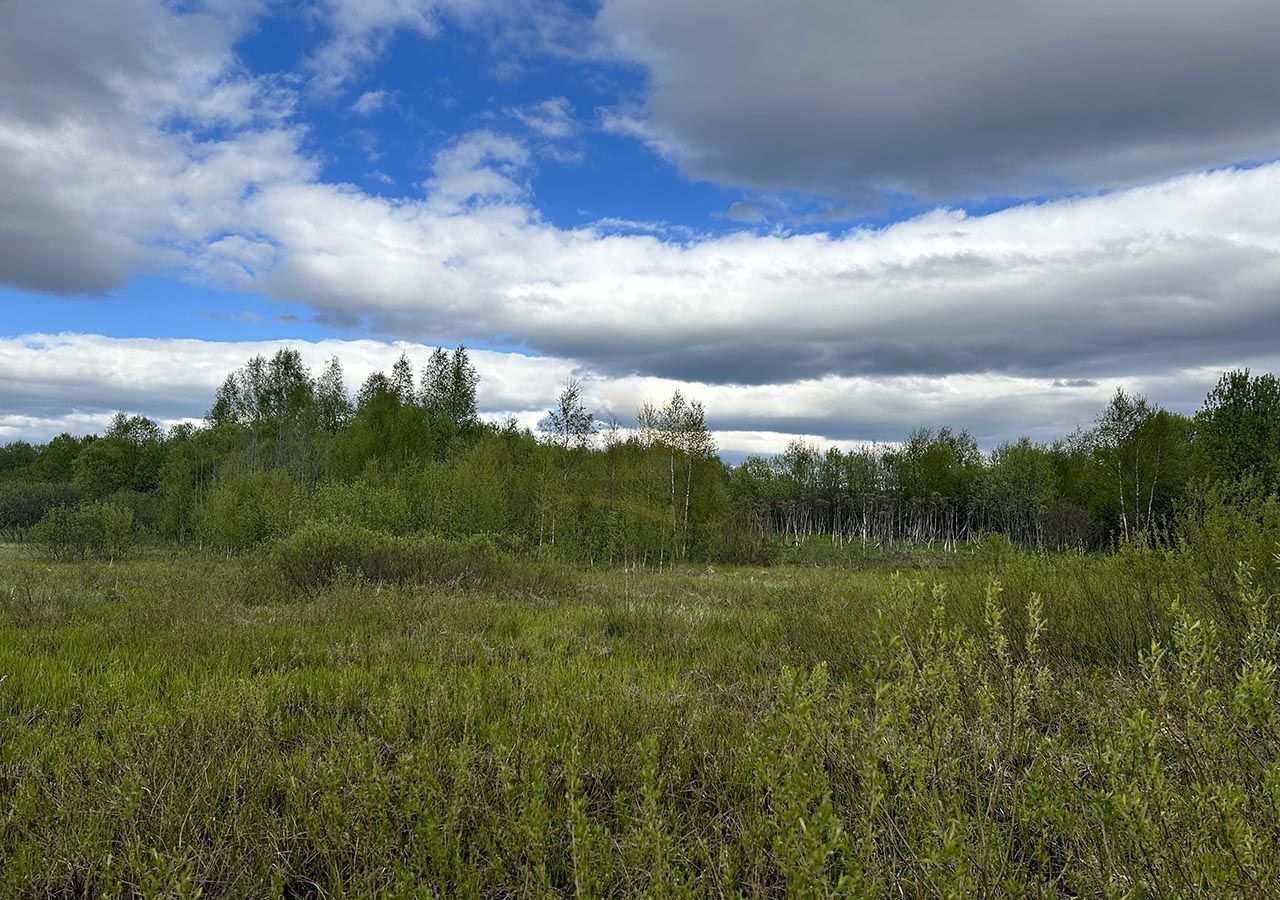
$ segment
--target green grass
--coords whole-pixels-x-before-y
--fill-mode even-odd
[[[902,577],[872,560],[857,568],[691,569],[677,573],[567,572],[509,587],[387,586],[346,578],[318,592],[281,589],[267,561],[157,552],[122,564],[49,564],[0,547],[0,897],[619,896],[1269,896],[1280,882],[1280,716],[1276,706],[1276,633],[1264,601],[1243,588],[1228,616],[1176,556],[1038,557],[987,547],[961,558],[915,559]]]

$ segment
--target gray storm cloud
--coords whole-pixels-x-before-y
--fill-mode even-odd
[[[776,0],[747,4],[732,0],[605,0],[596,28],[619,54],[646,67],[650,87],[642,109],[619,117],[615,127],[645,136],[695,178],[751,187],[854,196],[901,191],[925,199],[1038,195],[1063,189],[1094,189],[1157,179],[1179,172],[1238,161],[1272,159],[1280,152],[1280,53],[1280,4],[1267,0],[1077,0],[980,0],[961,4],[942,0]]]

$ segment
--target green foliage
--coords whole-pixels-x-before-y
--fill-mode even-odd
[[[1253,376],[1246,370],[1225,373],[1195,418],[1196,437],[1213,477],[1222,482],[1236,482],[1248,477],[1256,479],[1266,491],[1280,491],[1280,381],[1272,374]]]
[[[130,480],[126,449],[123,442],[103,438],[94,441],[77,455],[74,467],[74,481],[78,489],[91,498],[101,498],[126,488]]]
[[[538,428],[553,442],[565,449],[574,448],[586,448],[598,429],[598,423],[585,404],[581,383],[572,379],[567,382],[560,395],[557,404],[538,424]]]
[[[1043,448],[1035,446],[1025,437],[1017,442],[1002,445],[992,452],[988,468],[981,480],[979,489],[984,507],[1001,531],[1021,543],[1036,545],[1043,543],[1043,533],[1046,523],[1046,514],[1057,502],[1057,485],[1051,454]]]
[[[305,517],[311,520],[355,525],[376,531],[400,535],[416,530],[422,524],[415,512],[408,492],[392,486],[382,485],[371,479],[363,479],[350,483],[332,482],[322,483],[305,501]]]
[[[206,418],[212,426],[226,428],[234,425],[243,434],[246,462],[250,468],[266,467],[289,470],[299,477],[313,476],[319,463],[317,433],[341,420],[346,389],[339,391],[332,379],[340,377],[340,370],[327,369],[319,387],[303,362],[299,351],[282,348],[269,360],[257,355],[243,367],[230,374],[219,389]]]
[[[1280,574],[1271,563],[1280,542],[1280,497],[1264,492],[1256,482],[1246,481],[1239,484],[1211,484],[1203,487],[1185,503],[1174,540],[1179,562],[1199,589],[1206,594],[1224,624],[1243,628],[1243,619],[1237,603],[1237,566],[1244,564],[1258,574],[1259,584],[1269,594],[1280,592]]]
[[[127,556],[132,549],[135,541],[133,512],[128,507],[107,503],[89,503],[77,506],[58,506],[53,508],[30,530],[29,537],[31,543],[50,558],[61,561],[89,559],[115,560]]]
[[[27,476],[40,457],[40,452],[30,444],[24,441],[18,441],[0,446],[0,482]]]
[[[1126,541],[1160,526],[1176,501],[1182,497],[1194,471],[1191,422],[1186,418],[1152,406],[1144,397],[1118,389],[1108,407],[1098,416],[1094,429],[1080,439],[1091,463],[1088,474],[1095,488],[1093,497],[1095,508],[1102,512],[1110,526]]]
[[[308,525],[273,548],[269,560],[298,567],[305,594],[285,597],[242,563],[201,555],[55,567],[0,556],[0,859],[0,896],[443,896],[1266,897],[1280,880],[1280,638],[1273,598],[1240,568],[1234,596],[1242,628],[1226,628],[1168,555],[1136,544],[1121,556],[1036,555],[994,538],[963,565],[920,569],[909,578],[878,571],[601,572],[515,589],[492,545],[399,537],[334,523]],[[1146,594],[1156,594],[1157,626],[1114,657],[1105,637],[1149,616]]]
[[[38,481],[57,483],[64,483],[73,481],[75,460],[81,450],[93,439],[88,437],[78,439],[65,432],[54,438],[40,450],[39,457],[33,465],[30,473],[32,478]]]
[[[286,535],[303,520],[304,503],[299,488],[283,471],[224,475],[210,491],[201,511],[197,532],[203,542],[218,550],[229,552],[244,551],[266,541]]]
[[[954,553],[985,533],[999,532],[1022,546],[1054,551],[1103,550],[1134,542],[1158,545],[1196,527],[1195,497],[1205,476],[1222,489],[1246,489],[1261,499],[1274,492],[1275,378],[1230,372],[1193,422],[1120,389],[1090,429],[1045,446],[1025,438],[982,453],[972,435],[948,427],[915,429],[902,444],[842,450],[794,442],[781,454],[728,467],[718,457],[705,409],[677,392],[664,404],[644,403],[629,434],[614,426],[602,434],[578,384],[570,382],[543,424],[542,441],[510,420],[501,427],[478,420],[478,376],[464,347],[452,351],[436,348],[419,374],[403,352],[387,372],[373,372],[352,401],[336,358],[314,377],[295,349],[253,359],[226,377],[202,427],[177,426],[166,436],[151,419],[118,414],[101,438],[61,435],[42,447],[17,442],[0,450],[0,536],[11,540],[59,500],[45,484],[71,482],[80,497],[130,506],[141,531],[178,544],[205,543],[233,552],[285,535],[307,519],[352,522],[399,535],[423,530],[454,538],[490,533],[532,555],[588,564],[662,568],[690,561],[766,563],[778,557],[824,565],[855,563],[939,545]],[[1223,562],[1212,577],[1222,594],[1230,580]]]
[[[159,425],[143,416],[128,416],[118,412],[103,436],[87,443],[79,452],[72,465],[74,483],[85,495],[93,499],[103,499],[122,490],[154,492],[159,482],[164,463],[166,449]]]
[[[947,426],[935,433],[929,428],[918,428],[910,434],[901,448],[886,454],[886,463],[892,472],[890,483],[892,488],[906,495],[917,497],[928,497],[934,495],[965,501],[973,494],[981,472],[981,454],[975,440],[965,431],[955,432]]]
[[[529,589],[538,584],[537,572],[501,551],[492,538],[476,534],[457,542],[427,534],[398,536],[352,524],[311,522],[274,544],[271,553],[272,566],[291,589],[316,590],[348,576],[385,584],[442,584]]]
[[[81,493],[74,485],[66,483],[49,483],[22,481],[0,482],[0,533],[16,532],[36,524],[47,512],[56,507],[73,506],[81,500]]]

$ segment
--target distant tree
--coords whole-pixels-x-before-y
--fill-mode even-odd
[[[12,479],[26,476],[33,465],[38,461],[40,453],[34,446],[25,441],[17,441],[0,447],[0,480]]]
[[[428,413],[417,401],[416,392],[404,392],[405,383],[402,369],[399,386],[396,380],[380,372],[372,373],[364,382],[357,395],[356,412],[350,423],[339,435],[331,458],[338,471],[348,476],[360,475],[371,461],[382,467],[398,467],[413,459],[431,457],[438,447]],[[407,395],[408,403],[402,400]]]
[[[102,438],[92,442],[81,451],[74,464],[73,482],[90,499],[101,499],[130,486],[131,474],[125,446],[121,441]]]
[[[423,372],[421,399],[434,427],[443,432],[464,430],[475,423],[478,415],[476,393],[479,377],[464,346],[460,345],[450,354],[439,347],[433,351]]]
[[[901,447],[885,456],[892,473],[894,485],[902,497],[914,499],[937,497],[963,503],[973,495],[982,464],[982,457],[976,441],[964,430],[957,432],[946,426],[936,432],[924,427],[913,430]]]
[[[589,446],[592,437],[599,429],[594,415],[587,408],[583,399],[580,381],[570,379],[566,384],[559,396],[556,407],[549,411],[538,424],[538,429],[548,435],[551,440],[566,449],[573,447],[582,448]]]
[[[375,407],[398,403],[398,395],[392,382],[384,372],[373,372],[363,382],[357,394],[356,407],[357,414],[363,414]]]
[[[1121,387],[1095,422],[1095,427],[1086,436],[1095,474],[1105,498],[1114,502],[1120,534],[1126,541],[1153,524],[1185,486],[1191,457],[1191,422],[1187,419],[1154,406],[1143,396],[1129,394]]]
[[[415,386],[413,369],[406,354],[402,352],[392,369],[390,379],[391,390],[402,405],[413,405],[417,400],[418,396]]]
[[[451,378],[449,354],[440,346],[433,350],[423,371],[421,379],[421,403],[428,411],[433,423],[446,417],[450,394]]]
[[[33,467],[33,475],[37,480],[47,482],[70,482],[73,477],[75,459],[90,439],[79,439],[67,433],[62,433],[55,437],[41,449],[39,457]]]
[[[646,402],[636,416],[642,443],[665,453],[668,463],[670,509],[679,534],[675,548],[683,554],[688,546],[690,514],[694,483],[693,474],[699,462],[710,459],[715,453],[715,444],[706,423],[705,411],[701,403],[688,401],[677,389],[667,404],[661,408]],[[680,479],[684,482],[681,492]]]
[[[775,467],[785,486],[783,490],[790,496],[812,499],[818,491],[818,474],[821,456],[820,449],[801,440],[791,440],[782,453],[775,458]]]
[[[1221,482],[1236,482],[1248,477],[1257,478],[1270,493],[1280,490],[1280,380],[1270,373],[1252,377],[1248,369],[1224,373],[1194,418],[1195,437],[1212,477]]]
[[[310,437],[319,425],[315,397],[316,385],[298,350],[280,349],[269,361],[259,355],[251,358],[245,366],[229,374],[217,391],[206,418],[213,427],[237,425],[245,431],[250,466],[288,467],[307,472],[314,470]]]
[[[446,406],[449,417],[459,428],[465,428],[475,423],[478,418],[477,393],[479,377],[464,346],[460,344],[454,351],[450,360],[449,394]]]
[[[0,536],[14,529],[23,529],[35,524],[51,509],[62,506],[75,506],[82,498],[81,492],[73,485],[65,481],[53,483],[13,480],[0,482]]]
[[[1039,544],[1043,541],[1043,529],[1047,515],[1056,498],[1056,479],[1052,459],[1048,452],[1032,443],[1029,438],[1023,437],[1018,442],[1002,444],[992,452],[988,466],[981,480],[981,501],[992,525],[1016,542]]]
[[[335,356],[330,359],[316,383],[315,391],[317,410],[320,427],[325,431],[331,434],[337,433],[348,423],[353,412],[352,403],[347,393],[343,371],[340,360]]]

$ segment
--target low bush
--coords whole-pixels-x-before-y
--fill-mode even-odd
[[[734,521],[726,521],[715,557],[718,562],[741,565],[762,566],[772,565],[778,560],[781,541],[774,535],[764,528]]]
[[[531,590],[547,579],[550,569],[521,562],[500,549],[487,534],[454,541],[428,534],[394,535],[353,524],[311,521],[275,543],[270,554],[274,569],[288,586],[305,590],[316,590],[348,576],[381,583],[400,584],[444,583],[468,586],[498,586]]]
[[[1168,636],[1146,641],[1139,657],[1115,666],[1079,641],[1075,659],[1062,656],[1063,635],[1095,617],[1124,622],[1142,581],[1122,582],[1116,557],[1001,555],[1002,576],[955,566],[905,575],[797,568],[758,572],[584,572],[581,594],[513,601],[508,590],[469,591],[463,601],[435,590],[377,590],[355,581],[287,605],[270,594],[229,601],[227,583],[260,559],[150,556],[116,569],[36,566],[0,557],[0,897],[546,897],[1275,898],[1280,880],[1280,640],[1275,606],[1239,567],[1235,600],[1246,626],[1229,634],[1179,601],[1162,609]],[[1110,598],[1074,617],[1060,595],[1080,578],[1114,587]],[[1149,569],[1140,579],[1178,575],[1156,555],[1131,560]],[[358,550],[381,545],[367,533],[351,534]],[[308,525],[313,548],[337,547]]]
[[[197,533],[202,541],[213,548],[230,553],[248,550],[260,544],[286,535],[304,517],[300,515],[304,502],[300,488],[285,472],[273,471],[243,474],[233,473],[220,479],[204,503],[197,526]]]
[[[414,530],[416,523],[409,492],[361,480],[353,483],[329,482],[321,484],[307,499],[308,518],[313,520],[357,525],[367,529],[393,534],[405,534]]]
[[[0,486],[0,533],[22,530],[35,525],[53,508],[74,505],[81,500],[80,490],[70,483],[2,482]]]
[[[1205,487],[1188,502],[1180,515],[1173,548],[1192,585],[1206,594],[1222,621],[1237,628],[1242,626],[1242,613],[1237,602],[1236,566],[1243,561],[1259,578],[1259,587],[1269,593],[1280,591],[1280,578],[1271,561],[1280,538],[1280,497],[1268,493],[1258,484],[1247,481],[1237,485]]]
[[[51,559],[70,560],[91,558],[113,560],[127,556],[134,546],[134,521],[132,510],[106,503],[91,503],[73,507],[60,506],[52,508],[30,531],[30,541]]]

